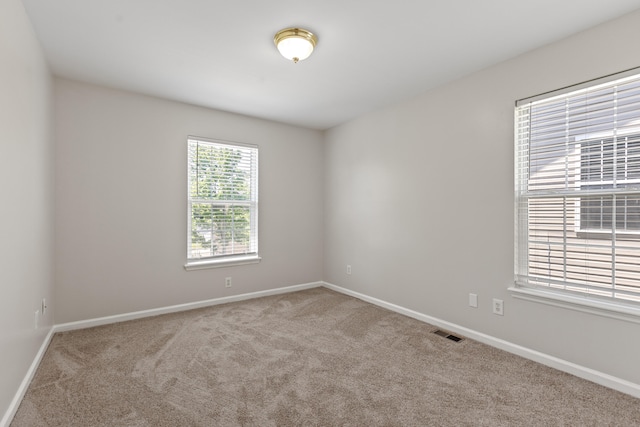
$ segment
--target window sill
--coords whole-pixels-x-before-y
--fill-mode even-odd
[[[537,289],[512,286],[508,289],[514,298],[530,301],[592,314],[635,323],[640,323],[640,306],[636,306],[631,304],[609,302],[578,296],[568,295],[557,292]]]
[[[185,270],[189,271],[194,270],[228,267],[241,265],[254,264],[259,263],[262,258],[258,255],[249,255],[245,256],[228,257],[221,259],[211,259],[187,262],[184,266]]]

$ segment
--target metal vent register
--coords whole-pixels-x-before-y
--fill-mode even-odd
[[[457,342],[461,341],[464,339],[461,337],[459,337],[442,330],[437,330],[433,332],[435,334],[451,340]]]

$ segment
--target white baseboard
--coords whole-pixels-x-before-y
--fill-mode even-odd
[[[322,283],[324,287],[359,299],[424,322],[462,335],[469,338],[491,346],[559,370],[635,397],[640,399],[640,385],[552,356],[510,342],[449,322],[430,316],[369,296],[325,282]]]
[[[636,397],[640,399],[640,385],[536,351],[439,319],[344,288],[325,282],[309,283],[207,300],[135,312],[55,325],[50,329],[12,401],[0,422],[0,427],[8,427],[16,412],[30,384],[52,338],[54,333],[86,328],[182,311],[268,296],[293,292],[322,286],[424,322],[454,332],[483,343],[520,356],[573,375]]]
[[[249,293],[195,302],[176,305],[128,313],[60,324],[53,327],[54,332],[61,332],[98,326],[165,314],[178,312],[223,304],[233,302],[299,291],[322,286],[324,282],[314,282],[303,284]]]
[[[54,333],[53,327],[51,327],[39,349],[35,357],[8,408],[0,422],[0,427],[9,427],[31,382],[50,343]]]
[[[92,327],[159,315],[218,305],[233,302],[293,292],[322,286],[324,282],[315,282],[297,285],[225,297],[177,305],[117,315],[60,324],[52,326],[42,344],[12,401],[0,422],[0,427],[8,427],[14,417],[52,338],[55,333]]]

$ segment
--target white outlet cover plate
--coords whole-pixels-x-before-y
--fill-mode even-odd
[[[499,299],[494,298],[493,301],[493,313],[497,315],[502,315],[505,313],[503,312],[504,306],[504,301]]]

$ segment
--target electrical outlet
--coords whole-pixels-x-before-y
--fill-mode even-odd
[[[494,298],[493,301],[493,313],[497,315],[504,315],[503,306],[503,300]]]
[[[225,280],[225,287],[228,288],[232,286],[232,278],[230,277],[226,277]]]
[[[44,298],[43,297],[41,304],[41,312],[43,316],[45,315],[47,307],[46,303],[46,299]]]
[[[477,294],[471,293],[469,295],[469,306],[472,307],[477,308],[478,306],[478,298]]]
[[[351,275],[352,272],[351,265],[347,265],[346,268],[346,273],[347,275]]]

